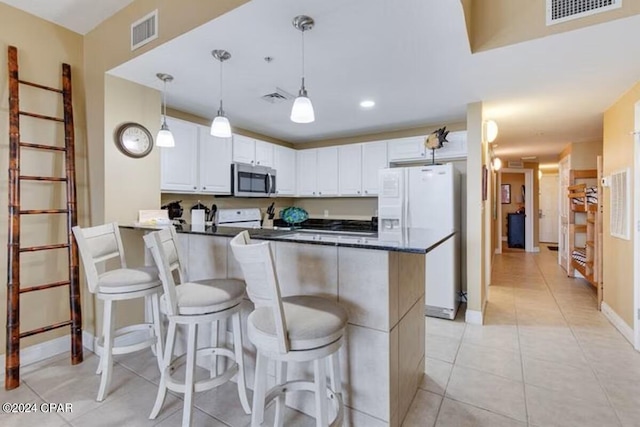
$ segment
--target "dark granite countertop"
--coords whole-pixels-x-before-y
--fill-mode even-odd
[[[321,229],[248,229],[250,236],[255,239],[297,243],[359,248],[365,249],[393,251],[425,254],[456,234],[456,231],[419,228],[406,228],[395,232],[389,232],[379,233],[368,230],[340,231]],[[233,227],[194,227],[187,225],[176,226],[177,232],[198,235],[205,235],[225,237],[232,237],[246,229]],[[123,228],[148,230],[159,229],[156,227],[142,226],[131,224],[119,226]]]

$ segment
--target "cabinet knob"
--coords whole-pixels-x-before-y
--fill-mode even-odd
[[[421,152],[421,156],[424,157],[425,155],[424,151],[422,154]]]
[[[323,194],[321,193],[323,192],[318,192],[319,195]]]
[[[206,190],[206,188],[207,187],[203,186],[203,190]]]
[[[365,190],[365,194],[368,194],[368,190]]]
[[[315,195],[317,193],[315,191],[311,194]]]
[[[192,188],[195,190],[197,190],[197,187],[195,186]]]
[[[359,190],[358,189],[357,194],[361,194],[361,191]]]
[[[258,161],[255,163],[259,165],[260,163],[260,161]]]
[[[254,164],[254,161],[252,159],[251,164]]]

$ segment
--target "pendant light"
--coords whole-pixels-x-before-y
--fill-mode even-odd
[[[308,98],[305,83],[304,52],[304,32],[313,28],[314,24],[314,20],[310,17],[305,15],[301,15],[294,18],[292,24],[297,29],[302,32],[302,72],[301,87],[298,96],[295,100],[291,112],[290,119],[296,123],[309,123],[314,122],[315,118],[313,106],[310,99]]]
[[[226,138],[230,138],[232,135],[229,119],[225,116],[223,108],[222,89],[223,91],[222,64],[223,62],[231,58],[231,54],[225,50],[212,50],[212,55],[216,60],[220,61],[220,107],[211,125],[210,134],[215,137]]]
[[[175,141],[173,136],[166,122],[166,86],[167,82],[170,82],[174,79],[171,75],[163,73],[156,74],[157,78],[163,82],[163,121],[160,129],[156,138],[156,145],[159,147],[175,147]]]

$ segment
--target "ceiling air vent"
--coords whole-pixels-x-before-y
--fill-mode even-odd
[[[131,49],[132,51],[158,38],[158,23],[157,21],[158,11],[157,9],[140,19],[134,22],[131,26]]]
[[[622,0],[546,0],[546,21],[547,25],[551,25],[571,20],[598,13],[604,12],[621,7]]]
[[[294,98],[294,96],[280,88],[276,87],[276,89],[274,92],[263,95],[261,99],[267,102],[274,104],[283,102]]]
[[[524,168],[523,161],[508,161],[508,168]]]

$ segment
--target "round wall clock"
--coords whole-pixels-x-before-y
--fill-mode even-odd
[[[141,158],[149,154],[153,147],[153,138],[150,132],[142,124],[131,122],[121,124],[116,131],[115,140],[117,146],[121,152],[128,156],[135,158]]]

